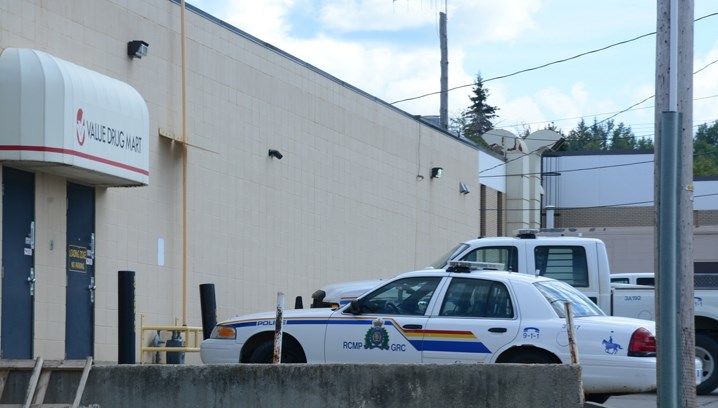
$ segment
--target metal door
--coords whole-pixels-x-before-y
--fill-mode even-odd
[[[5,359],[33,359],[33,312],[35,283],[34,266],[34,174],[3,166],[3,205],[2,215],[3,219],[2,236],[2,294],[1,357]]]
[[[95,224],[95,204],[93,188],[71,183],[67,183],[67,266],[65,354],[65,359],[82,359],[93,355],[94,337],[94,322],[95,276],[94,272],[95,242],[94,230]]]

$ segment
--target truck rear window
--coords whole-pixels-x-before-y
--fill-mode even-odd
[[[540,276],[544,276],[565,282],[574,287],[589,287],[587,258],[584,246],[537,246],[534,251],[536,264],[535,269]]]

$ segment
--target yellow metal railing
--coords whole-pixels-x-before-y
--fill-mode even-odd
[[[141,350],[141,363],[144,365],[145,353],[164,352],[200,352],[199,346],[202,340],[202,328],[198,327],[182,326],[178,325],[170,326],[145,326],[144,315],[141,315],[141,332],[140,336]],[[158,346],[145,346],[146,341],[145,332],[152,332],[153,336],[157,333],[162,331],[171,332],[178,332],[182,333],[185,346],[176,347]]]

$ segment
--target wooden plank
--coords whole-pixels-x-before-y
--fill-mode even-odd
[[[0,408],[78,408],[86,385],[93,362],[92,356],[82,360],[43,360],[41,356],[34,360],[0,360],[0,397],[2,397],[2,392],[7,381],[10,371],[23,371],[32,369],[33,372],[28,384],[28,387],[24,404],[0,404]],[[56,403],[44,404],[44,398],[50,383],[50,378],[53,371],[74,371],[83,369],[83,371],[73,403]]]
[[[10,368],[15,369],[30,369],[34,368],[36,361],[32,359],[0,359],[0,369]]]
[[[78,408],[80,403],[89,374],[91,368],[93,363],[93,360],[91,356],[88,356],[85,365],[80,382],[77,389],[75,398],[71,408]]]
[[[2,398],[2,397],[9,373],[9,369],[0,369],[0,398]]]
[[[35,391],[36,385],[37,385],[42,368],[43,364],[43,357],[37,357],[33,371],[32,375],[29,382],[25,400],[23,407],[25,408],[29,408]]]
[[[33,399],[32,403],[33,405],[37,404],[42,405],[44,401],[44,399],[49,383],[52,372],[52,369],[43,366],[41,373],[37,386],[35,390]]]

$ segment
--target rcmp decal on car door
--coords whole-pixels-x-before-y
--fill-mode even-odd
[[[384,322],[382,318],[373,321],[373,326],[366,333],[364,341],[364,349],[371,349],[378,348],[384,350],[389,350],[389,336],[386,330],[383,326]]]
[[[379,318],[371,321],[371,327],[365,332],[363,344],[349,339],[342,339],[342,348],[346,350],[376,349],[394,352],[408,352],[408,345],[416,351],[434,351],[480,353],[492,353],[471,331],[451,330],[437,330],[405,329],[392,319],[385,319]],[[393,339],[385,327],[393,327],[404,339]],[[333,321],[333,324],[356,324],[356,319]],[[406,340],[409,344],[405,344],[402,340]]]

